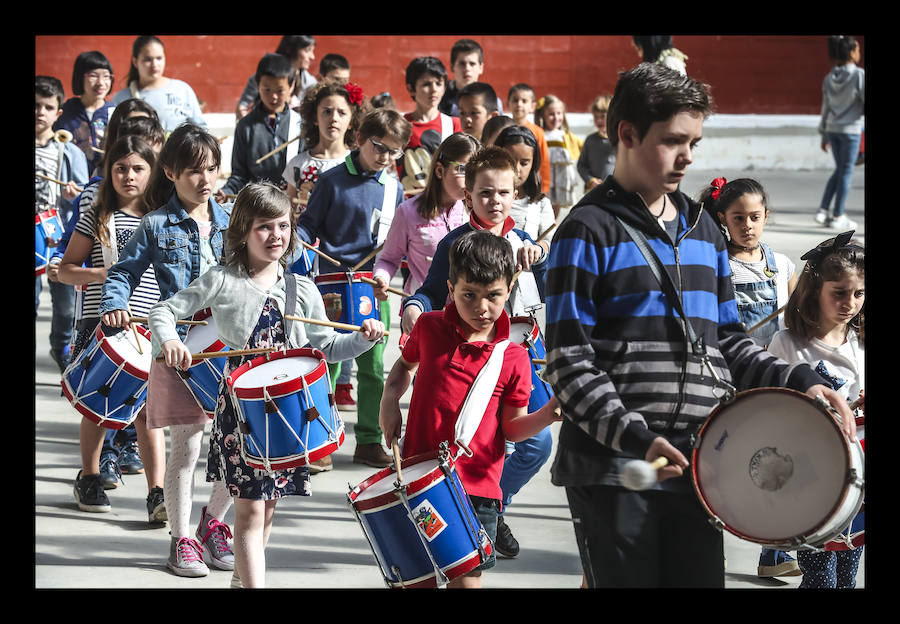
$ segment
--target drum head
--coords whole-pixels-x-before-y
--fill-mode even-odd
[[[99,325],[95,336],[101,341],[100,349],[117,365],[124,364],[124,369],[131,374],[146,379],[150,371],[152,360],[152,346],[149,336],[149,331],[140,326],[135,326],[137,331],[128,328],[109,335],[104,334]]]
[[[512,322],[510,326],[509,338],[511,342],[522,344],[528,339],[532,339],[534,327],[533,323],[516,322]]]
[[[818,529],[835,511],[843,500],[851,461],[848,448],[834,419],[810,398],[800,393],[782,389],[765,389],[739,393],[732,401],[715,409],[701,430],[699,444],[694,452],[693,473],[695,487],[708,511],[722,522],[728,530],[742,538],[763,543],[786,543],[796,536],[808,535]]]
[[[184,342],[185,346],[187,346],[191,353],[198,353],[207,350],[212,346],[220,342],[217,328],[210,317],[207,321],[208,325],[194,325],[188,332]]]
[[[266,362],[248,369],[234,380],[233,390],[263,388],[301,378],[316,369],[322,361],[311,357],[287,357]]]

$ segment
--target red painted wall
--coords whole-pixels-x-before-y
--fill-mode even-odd
[[[822,79],[831,66],[826,51],[826,35],[818,36],[675,36],[675,46],[688,55],[688,74],[711,85],[717,112],[731,114],[819,114]],[[612,92],[619,72],[639,62],[629,36],[524,36],[490,35],[476,37],[485,51],[485,71],[481,79],[491,84],[505,102],[508,87],[518,82],[530,83],[540,96],[551,92],[562,98],[572,112],[586,112],[595,95]],[[262,54],[275,50],[281,36],[172,36],[161,36],[167,50],[166,76],[179,78],[191,84],[208,113],[232,112],[238,97]],[[423,55],[437,56],[450,69],[449,51],[454,41],[467,35],[400,35],[384,36],[316,36],[316,59],[329,52],[342,54],[351,62],[351,80],[359,84],[367,95],[389,90],[402,112],[413,109],[404,85],[405,67],[412,58]],[[109,58],[115,73],[114,91],[124,87],[134,36],[36,36],[35,41],[35,73],[53,75],[61,79],[69,96],[73,60],[82,51],[99,50]],[[864,39],[860,36],[863,58],[860,64],[864,66]]]

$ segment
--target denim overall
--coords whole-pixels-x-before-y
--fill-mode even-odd
[[[778,308],[777,275],[778,271],[773,251],[763,243],[759,243],[766,263],[766,274],[770,278],[754,283],[734,284],[736,303],[745,330],[752,327],[762,320],[775,312]],[[751,335],[755,342],[762,346],[767,346],[772,337],[779,329],[778,318],[773,318],[762,327],[755,330]]]

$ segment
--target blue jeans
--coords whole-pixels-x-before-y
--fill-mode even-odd
[[[475,496],[469,497],[473,507],[473,511],[485,530],[492,543],[496,540],[500,502],[494,499]],[[492,552],[485,561],[474,569],[480,571],[487,570],[495,566],[496,562],[496,553]]]
[[[836,167],[834,171],[827,182],[820,206],[821,209],[827,211],[834,198],[834,210],[831,217],[838,217],[844,214],[846,199],[850,189],[853,170],[858,156],[861,134],[826,133],[826,137],[829,144]]]
[[[549,458],[552,451],[552,442],[551,429],[547,427],[536,435],[526,440],[512,444],[514,451],[506,457],[500,482],[503,497],[502,502],[504,509],[510,504],[513,497],[540,469]],[[507,443],[508,451],[511,444]]]
[[[75,291],[73,286],[48,280],[51,299],[51,325],[49,339],[52,350],[57,353],[62,353],[63,349],[69,344],[72,334],[72,330],[74,323]],[[39,302],[39,298],[42,287],[42,276],[36,276],[36,312]]]

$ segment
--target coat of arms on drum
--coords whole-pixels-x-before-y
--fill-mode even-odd
[[[326,315],[331,322],[338,322],[342,314],[342,298],[340,294],[334,293],[324,293],[323,297]]]

